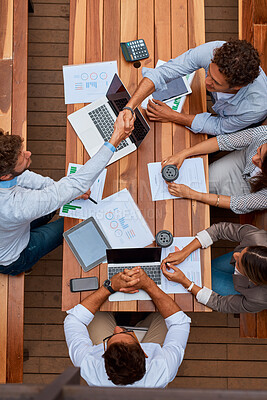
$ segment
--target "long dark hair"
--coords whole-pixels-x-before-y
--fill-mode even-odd
[[[243,255],[241,261],[245,274],[253,283],[260,285],[267,285],[267,246],[249,246],[246,251]]]
[[[254,193],[259,191],[267,187],[267,154],[265,154],[262,164],[261,171],[263,171],[259,174],[250,179],[251,192]]]

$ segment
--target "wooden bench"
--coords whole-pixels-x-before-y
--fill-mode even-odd
[[[244,39],[252,43],[259,52],[261,59],[261,65],[265,72],[267,72],[267,60],[264,51],[266,48],[267,26],[267,17],[266,0],[239,0],[239,38]],[[262,312],[254,314],[240,314],[240,337],[267,338],[267,310],[262,311]],[[267,211],[264,211],[240,216],[240,224],[249,223],[267,231]]]
[[[1,31],[0,38],[0,74],[1,78],[0,93],[0,125],[3,130],[13,134],[22,135],[26,144],[27,118],[27,42],[28,20],[28,2],[17,0],[1,0],[0,27]],[[0,351],[0,383],[18,383],[22,382],[23,374],[23,327],[24,305],[24,274],[14,277],[0,274],[0,336],[1,340]]]

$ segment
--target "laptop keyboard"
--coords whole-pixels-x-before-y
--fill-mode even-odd
[[[162,284],[161,283],[161,276],[160,265],[150,265],[142,266],[141,264],[141,267],[152,280],[158,285]],[[108,267],[108,279],[111,279],[112,276],[120,272],[124,272],[123,271],[125,268],[130,269],[135,268],[130,266],[125,267],[123,266],[119,266],[117,267]]]
[[[89,112],[88,113],[94,123],[100,134],[103,138],[105,142],[109,141],[112,135],[114,128],[114,121],[107,108],[104,104],[96,109]],[[128,144],[124,139],[119,145],[116,150],[117,151],[122,149],[127,146],[128,146]]]
[[[134,123],[134,128],[133,132],[132,132],[137,140],[143,140],[145,137],[147,132],[145,131],[144,127],[140,121],[139,119],[136,119]],[[125,98],[121,98],[123,99],[119,99],[113,100],[117,107],[120,111],[125,107],[128,102],[129,101]]]

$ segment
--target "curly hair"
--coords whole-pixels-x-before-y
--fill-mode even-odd
[[[246,275],[250,280],[256,284],[261,285],[267,285],[267,247],[263,246],[249,246],[246,251],[243,255],[241,261],[244,271]]]
[[[219,71],[224,75],[227,82],[229,83],[230,87],[239,86],[245,86],[254,81],[258,76],[260,72],[259,68],[260,64],[260,60],[258,52],[250,43],[245,40],[235,40],[224,43],[221,47],[215,49],[212,61],[214,63],[219,67]]]
[[[250,180],[251,192],[254,193],[255,193],[267,187],[267,153],[266,153],[263,160],[261,168],[261,173],[260,173],[252,178]]]
[[[145,355],[142,349],[139,344],[126,344],[119,342],[110,345],[106,351],[103,356],[105,362],[105,366],[106,372],[110,380],[116,385],[126,385],[131,384],[142,379],[146,371],[145,364]]]
[[[4,175],[12,174],[13,176],[14,171],[22,145],[23,139],[17,135],[13,135],[5,134],[3,130],[0,130],[0,177]]]

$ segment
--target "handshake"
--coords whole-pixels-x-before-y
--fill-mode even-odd
[[[148,277],[148,275],[141,269],[142,268],[138,266],[131,269],[124,269],[124,271],[119,273],[115,275],[111,278],[111,286],[113,290],[127,293],[135,293],[142,289],[146,291],[146,292],[151,290],[155,284],[152,279]]]

